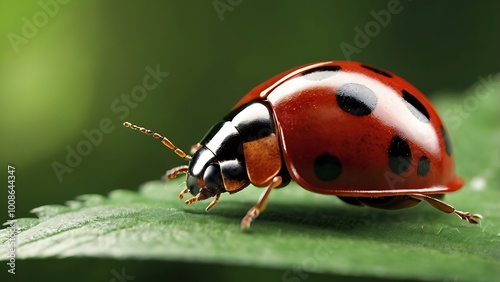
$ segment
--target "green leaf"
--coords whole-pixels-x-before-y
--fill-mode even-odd
[[[457,158],[457,170],[468,182],[463,189],[447,196],[444,200],[460,210],[483,214],[484,220],[480,225],[471,225],[455,216],[442,213],[424,203],[410,209],[391,211],[357,207],[344,204],[335,197],[310,193],[294,184],[272,192],[267,210],[252,224],[250,233],[239,230],[240,221],[250,207],[255,204],[262,190],[251,186],[234,195],[223,195],[219,203],[208,213],[203,210],[209,201],[187,206],[177,198],[183,184],[179,181],[164,183],[157,181],[146,183],[137,191],[115,190],[107,197],[100,195],[84,195],[64,206],[54,205],[40,207],[33,210],[39,219],[20,219],[16,221],[19,230],[17,234],[17,259],[79,257],[158,260],[211,263],[219,265],[262,267],[280,269],[282,281],[303,281],[305,273],[324,273],[352,277],[377,277],[395,279],[482,281],[495,281],[500,275],[500,147],[500,131],[498,119],[499,89],[497,82],[489,95],[477,95],[475,86],[463,96],[447,97],[435,101],[449,126]],[[0,230],[0,259],[8,259],[7,241],[9,233],[7,228]],[[466,117],[455,111],[456,105],[466,109],[472,98],[478,105],[474,108],[470,107]]]

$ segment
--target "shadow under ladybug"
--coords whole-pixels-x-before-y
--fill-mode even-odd
[[[352,208],[345,205],[341,205],[342,201],[329,203],[325,202],[317,203],[313,206],[309,204],[295,202],[291,205],[282,202],[273,204],[265,209],[267,211],[259,216],[259,222],[269,225],[280,225],[282,229],[284,225],[293,225],[299,230],[303,228],[314,228],[325,229],[341,233],[346,231],[350,234],[352,230],[356,230],[361,229],[365,231],[384,229],[384,226],[390,230],[394,226],[402,222],[426,222],[431,224],[438,223],[440,217],[435,217],[435,212],[431,209],[419,209],[419,212],[414,212],[410,210],[406,210],[396,213],[383,209],[376,209]],[[241,219],[241,215],[247,211],[241,206],[252,206],[252,203],[248,201],[233,201],[229,202],[224,202],[225,205],[210,211],[213,217],[230,220],[237,219]],[[182,211],[188,214],[195,215],[206,215],[205,210],[193,209],[190,208]]]

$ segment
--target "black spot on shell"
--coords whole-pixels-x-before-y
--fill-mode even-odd
[[[374,67],[366,65],[361,65],[362,67],[367,69],[378,74],[382,75],[386,77],[390,78],[394,77],[392,75],[384,71]]]
[[[389,145],[388,154],[388,160],[389,168],[395,173],[399,174],[407,170],[411,163],[412,154],[409,145],[405,140],[398,136],[394,136]]]
[[[333,75],[336,71],[340,70],[340,66],[335,65],[333,66],[324,66],[315,68],[305,71],[302,75],[305,79],[310,80],[317,81],[325,79]]]
[[[337,88],[336,93],[336,99],[339,106],[344,111],[356,116],[364,116],[372,113],[376,106],[377,102],[377,97],[373,91],[369,88],[363,85],[354,83],[347,83]]]
[[[403,98],[407,103],[406,104],[409,109],[413,115],[419,119],[420,121],[428,123],[430,121],[430,117],[428,112],[424,105],[414,96],[406,90],[402,90]]]
[[[341,67],[337,65],[332,65],[334,66],[325,66],[317,67],[306,71],[301,75],[306,75],[315,72],[319,72],[319,71],[323,72],[324,71],[336,71],[340,70]]]
[[[316,158],[314,165],[314,171],[317,178],[323,181],[330,181],[334,180],[340,176],[342,170],[342,166],[338,158],[328,153],[324,153]]]
[[[419,159],[417,167],[417,175],[421,176],[425,176],[429,173],[430,169],[430,163],[429,159],[425,156],[423,156]]]
[[[442,135],[445,145],[445,149],[448,156],[450,156],[453,154],[453,150],[452,146],[451,141],[447,132],[446,128],[443,126],[441,126],[441,131]]]

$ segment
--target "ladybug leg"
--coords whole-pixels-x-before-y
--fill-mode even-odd
[[[217,204],[220,198],[221,192],[217,193],[213,201],[206,207],[205,211],[208,212],[211,208]]]
[[[182,190],[179,195],[179,199],[183,199],[185,194],[189,193],[189,189],[187,188],[186,188]]]
[[[195,143],[197,144],[192,145],[190,149],[190,153],[194,155],[202,146],[200,143]]]
[[[195,202],[201,201],[206,199],[203,194],[199,193],[196,196],[192,197],[189,199],[185,201],[186,205],[190,205],[194,203]],[[180,193],[182,194],[185,190],[184,190]]]
[[[187,205],[193,204],[195,202],[202,201],[215,196],[214,200],[207,206],[206,211],[208,212],[211,208],[217,204],[220,198],[220,194],[223,192],[219,190],[215,191],[212,191],[205,188],[201,188],[199,192],[193,197],[185,201]],[[188,189],[184,189],[181,193],[180,197],[184,194],[188,192]]]
[[[414,194],[412,195],[408,195],[411,197],[420,200],[424,200],[435,208],[445,213],[454,213],[462,219],[467,221],[472,224],[476,224],[480,222],[482,216],[478,214],[472,214],[468,212],[464,212],[456,210],[454,207],[448,204],[430,196],[421,194]]]
[[[168,170],[162,178],[162,180],[170,179],[174,179],[181,173],[185,173],[188,171],[188,167],[187,165],[183,165],[183,166],[176,167],[169,170]]]
[[[201,201],[200,200],[199,198],[200,194],[197,194],[197,195],[185,201],[187,202],[184,202],[188,205],[189,205],[197,201]]]
[[[187,173],[188,169],[188,167],[187,165],[183,165],[183,166],[176,167],[167,171],[162,177],[162,180],[170,179],[174,179],[181,173]],[[184,195],[185,193],[186,195],[189,191],[187,187],[180,192],[179,197],[181,199],[183,199]]]
[[[267,200],[272,190],[280,185],[282,181],[282,177],[278,176],[275,176],[265,190],[261,195],[256,205],[251,208],[244,217],[241,222],[241,229],[245,230],[249,228],[252,221],[257,217],[258,217],[261,212],[266,208]]]

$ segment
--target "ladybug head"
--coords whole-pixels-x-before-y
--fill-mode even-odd
[[[186,174],[186,185],[189,192],[194,196],[199,195],[205,199],[217,195],[218,193],[225,192],[224,185],[222,178],[219,162],[211,151],[204,147],[198,147],[187,167],[182,166],[166,172],[166,176],[169,178],[173,178],[177,175],[171,173],[178,169],[182,169]]]
[[[186,174],[186,187],[180,194],[181,199],[185,193],[191,193],[194,197],[185,202],[188,204],[216,196],[213,202],[207,208],[208,211],[218,200],[221,193],[226,191],[224,185],[221,174],[221,169],[219,163],[211,151],[201,146],[193,147],[195,151],[193,156],[188,155],[180,149],[175,146],[172,142],[165,137],[148,129],[126,122],[125,121],[124,126],[136,130],[160,140],[163,144],[176,153],[180,157],[190,162],[189,165],[185,165],[173,168],[166,172],[165,177],[169,179],[175,179],[181,172]]]

